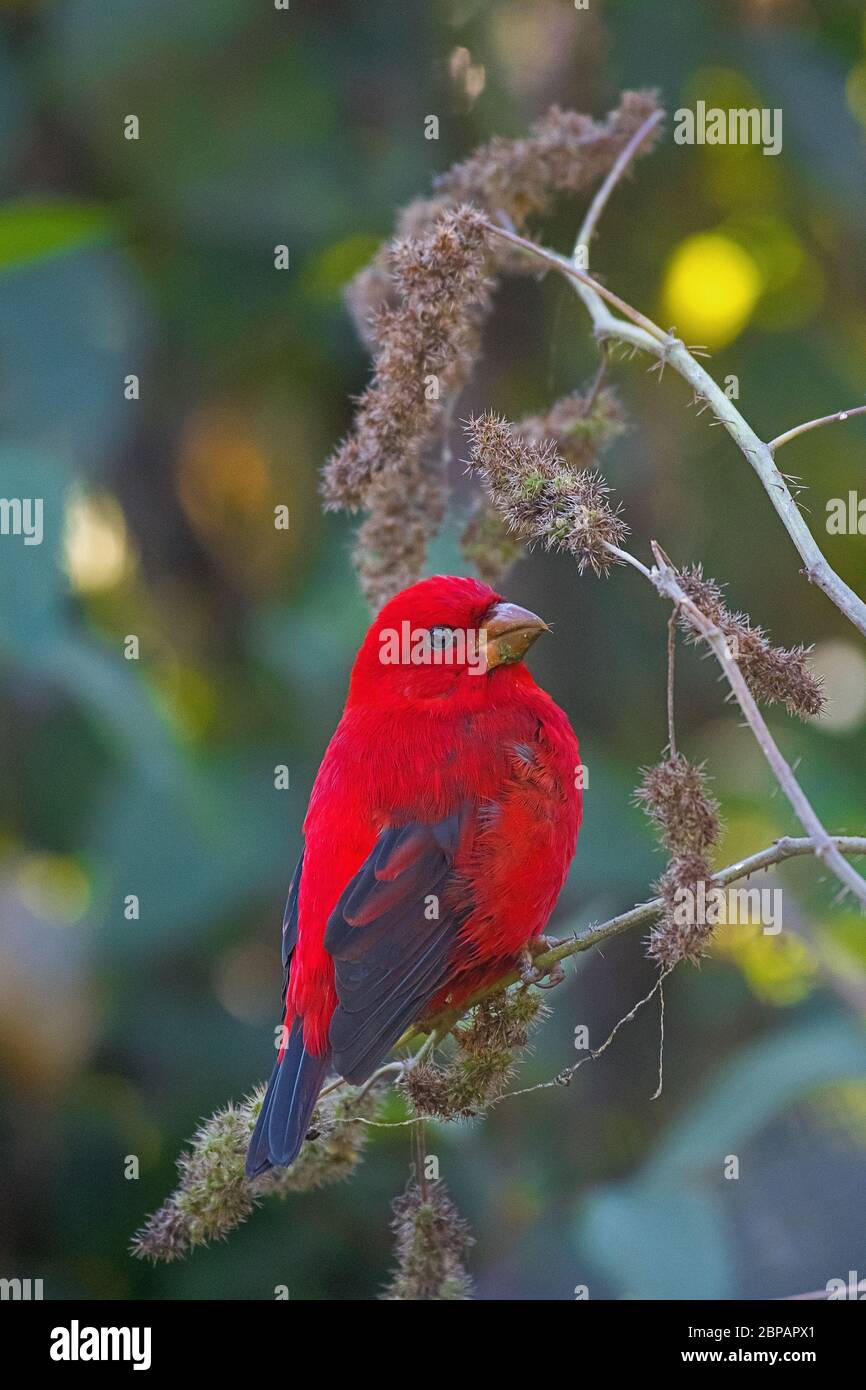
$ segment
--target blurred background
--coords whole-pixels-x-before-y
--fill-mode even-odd
[[[739,378],[739,406],[763,437],[866,399],[866,22],[862,0],[605,0],[455,0],[292,3],[289,12],[236,0],[6,0],[0,7],[0,496],[44,498],[43,544],[0,536],[0,1277],[43,1278],[46,1298],[269,1299],[278,1283],[301,1299],[375,1299],[390,1270],[389,1204],[407,1180],[407,1130],[377,1131],[351,1184],[267,1205],[225,1244],[156,1270],[128,1258],[129,1235],[174,1186],[174,1159],[200,1118],[267,1075],[279,992],[278,931],[312,777],[341,708],[350,662],[369,618],[350,567],[351,522],[319,512],[316,474],[346,427],[369,366],[342,304],[344,285],[391,231],[395,210],[491,133],[518,135],[553,102],[603,115],[626,87],[657,85],[669,110],[695,104],[783,108],[784,149],[675,146],[671,133],[614,196],[592,259],[620,294],[713,353],[713,374]],[[595,1297],[781,1297],[865,1273],[866,928],[812,863],[797,861],[768,882],[784,888],[785,931],[725,927],[700,971],[683,967],[667,986],[665,1091],[655,1102],[659,1018],[651,1005],[572,1086],[507,1101],[481,1124],[432,1128],[428,1144],[477,1239],[471,1263],[480,1299],[570,1299],[581,1284]],[[638,362],[614,371],[632,426],[604,460],[643,556],[655,535],[678,562],[699,560],[779,643],[811,642],[831,700],[820,727],[771,713],[772,728],[830,829],[864,833],[866,658],[853,630],[809,583],[758,482],[730,441],[687,408],[690,392],[668,371],[661,383]],[[507,595],[555,620],[558,637],[533,653],[533,670],[573,718],[589,773],[585,827],[553,930],[571,931],[640,901],[664,862],[630,793],[664,744],[665,609],[635,575],[579,579],[569,558],[531,555],[510,576]],[[516,420],[592,375],[596,353],[576,297],[554,280],[506,282],[487,333],[484,361],[458,412],[494,407]],[[798,828],[707,663],[690,651],[678,661],[678,724],[682,750],[707,762],[726,818],[723,864]],[[654,974],[635,933],[577,960],[519,1081],[544,1080],[574,1060],[573,1029],[585,1022],[595,1045],[649,987]],[[866,424],[853,419],[787,445],[783,465],[803,480],[801,501],[832,564],[855,589],[866,591],[865,538],[825,534],[826,501],[865,487]],[[457,510],[430,560],[434,570],[460,567],[455,538],[472,495],[457,462]],[[548,242],[569,249],[581,209],[564,203],[544,229]],[[274,271],[277,244],[290,247],[290,269]],[[428,114],[440,116],[439,141],[423,138]],[[288,532],[272,525],[279,504],[291,509]],[[728,1154],[740,1158],[739,1180],[722,1176]],[[140,1158],[139,1180],[124,1178],[126,1155]],[[274,789],[275,766],[289,768],[290,788]]]

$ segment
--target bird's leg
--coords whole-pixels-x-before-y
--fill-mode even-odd
[[[401,1070],[406,1073],[418,1066],[429,1056],[442,1040],[442,1036],[438,1029],[432,1028],[419,1050],[401,1063]]]
[[[534,965],[532,954],[527,946],[520,954],[518,961],[518,967],[521,980],[526,986],[537,982],[540,977],[540,973]]]
[[[406,1062],[395,1061],[380,1066],[369,1078],[358,1093],[357,1100],[362,1098],[385,1076],[391,1074],[401,1074],[412,1065],[412,1059]]]
[[[541,988],[548,989],[553,988],[564,980],[565,973],[561,962],[557,961],[545,972],[534,965],[534,955],[541,954],[559,944],[555,938],[540,936],[524,949],[519,958],[520,977],[525,985],[534,984]]]

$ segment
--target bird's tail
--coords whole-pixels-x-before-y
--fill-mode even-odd
[[[275,1166],[289,1166],[296,1158],[304,1141],[312,1114],[331,1061],[331,1051],[327,1047],[321,1056],[312,1055],[304,1047],[302,1019],[295,1017],[288,1040],[273,1070],[247,1154],[246,1173],[249,1178],[257,1177]]]

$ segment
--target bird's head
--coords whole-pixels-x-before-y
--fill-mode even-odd
[[[468,577],[434,576],[403,590],[386,604],[369,629],[354,665],[349,696],[350,704],[384,697],[397,703],[425,703],[450,698],[469,705],[484,704],[505,681],[531,679],[517,667],[535,639],[549,628],[536,614],[506,601],[486,584]]]

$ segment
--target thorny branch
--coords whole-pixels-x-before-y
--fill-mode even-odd
[[[667,362],[693,387],[696,399],[708,403],[717,421],[722,424],[758,475],[776,511],[802,559],[807,578],[821,588],[858,630],[866,637],[866,604],[829,565],[808,527],[774,459],[773,449],[824,420],[811,422],[777,438],[771,445],[761,440],[734,404],[681,340],[661,328],[563,256],[486,219],[488,232],[509,242],[551,266],[570,280],[589,313],[599,342],[615,340],[653,355],[662,369]],[[599,217],[592,207],[577,236],[576,248],[587,244]],[[633,143],[632,154],[654,128],[647,120]],[[619,310],[622,319],[610,311],[608,304]],[[845,411],[825,420],[840,419]],[[626,160],[619,167],[622,174]]]
[[[866,882],[847,862],[837,848],[796,779],[792,770],[775,742],[741,671],[725,635],[717,625],[708,619],[682,588],[675,570],[657,544],[652,542],[657,564],[648,575],[659,593],[669,598],[707,642],[716,657],[749,726],[769,765],[799,820],[810,836],[816,856],[824,862],[866,908]]]

